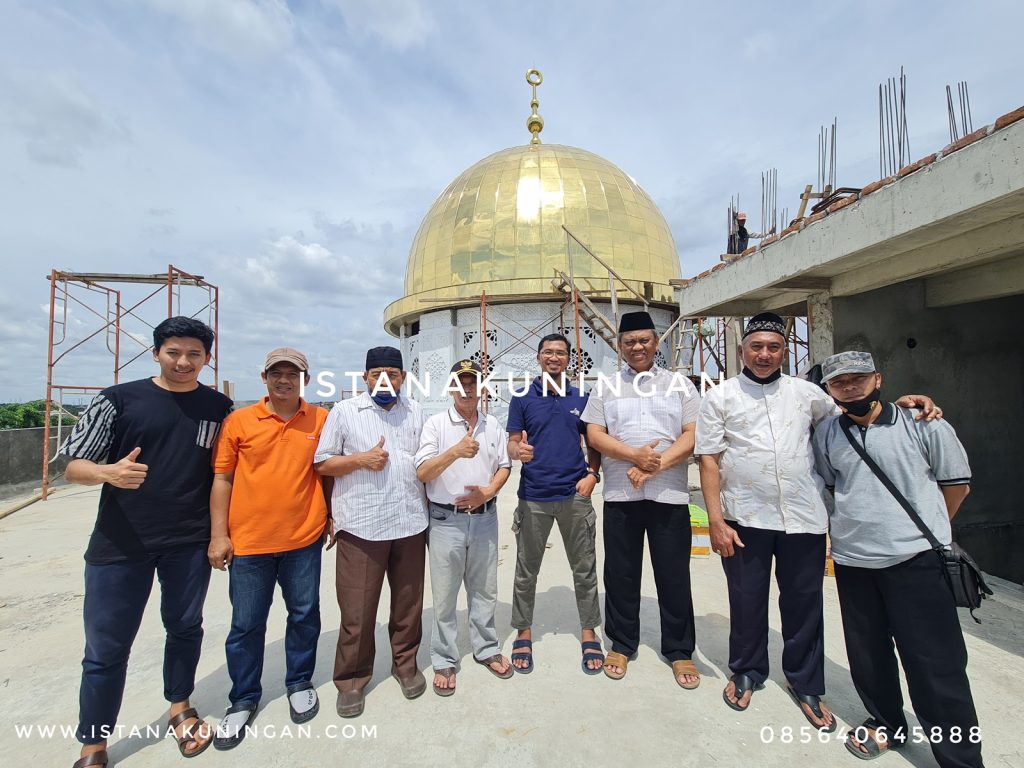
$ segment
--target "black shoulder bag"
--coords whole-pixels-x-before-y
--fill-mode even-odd
[[[851,445],[879,480],[904,509],[938,555],[943,563],[946,579],[952,591],[956,606],[970,609],[971,617],[978,623],[982,623],[974,615],[974,610],[978,608],[984,598],[993,594],[985,580],[984,575],[970,555],[954,542],[948,548],[940,543],[908,501],[853,435],[850,426],[853,422],[845,414],[840,419],[841,427]]]

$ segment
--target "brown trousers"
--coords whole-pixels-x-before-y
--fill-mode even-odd
[[[425,565],[425,532],[396,540],[368,541],[343,531],[337,536],[336,587],[341,619],[334,672],[334,682],[340,692],[363,689],[371,680],[374,666],[376,617],[384,578],[388,580],[391,596],[389,631],[394,671],[404,680],[417,672],[417,655],[422,637],[423,592]]]

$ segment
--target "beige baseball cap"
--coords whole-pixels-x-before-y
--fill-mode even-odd
[[[293,348],[283,347],[272,350],[267,356],[263,368],[263,372],[267,371],[276,364],[282,362],[287,362],[296,366],[301,372],[309,372],[309,365],[307,359],[304,354]]]

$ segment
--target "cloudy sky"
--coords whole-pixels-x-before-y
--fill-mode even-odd
[[[0,0],[0,252],[5,270],[0,301],[0,402],[38,398],[45,393],[49,270],[146,273],[164,272],[170,262],[221,287],[221,376],[239,382],[238,397],[257,396],[259,363],[268,348],[286,343],[308,350],[315,369],[359,370],[365,347],[390,340],[382,330],[383,307],[401,295],[406,256],[418,224],[438,193],[461,171],[494,151],[528,141],[526,68],[540,67],[544,141],[585,147],[619,165],[650,192],[671,225],[687,277],[716,264],[723,241],[724,208],[737,193],[758,226],[761,170],[778,168],[780,205],[795,211],[803,184],[815,181],[818,129],[838,115],[838,184],[859,187],[878,177],[877,85],[905,67],[912,160],[948,143],[944,85],[968,80],[975,128],[1021,105],[1024,58],[1019,55],[1024,3],[1002,2],[689,3],[589,0],[582,2],[367,0]],[[110,363],[96,338],[59,368],[64,383],[104,384],[110,380]],[[86,307],[70,306],[68,336],[98,327]],[[145,376],[153,370],[145,357],[121,376]],[[126,287],[123,302],[133,303],[145,294]],[[144,339],[147,326],[132,320],[128,328]]]

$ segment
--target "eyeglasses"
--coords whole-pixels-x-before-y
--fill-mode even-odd
[[[298,371],[282,371],[272,370],[266,373],[268,379],[271,380],[278,381],[284,379],[292,381],[297,381],[301,378],[302,373]]]
[[[539,357],[550,358],[569,358],[569,352],[562,350],[544,350],[539,353]]]

